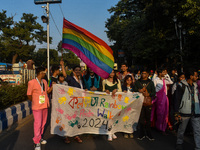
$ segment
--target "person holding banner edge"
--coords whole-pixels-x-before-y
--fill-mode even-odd
[[[62,72],[64,77],[65,77],[65,81],[67,82],[69,86],[75,87],[83,89],[85,89],[85,85],[84,87],[83,82],[81,74],[81,67],[79,66],[75,66],[73,69],[73,71],[71,75],[70,76],[66,74],[65,68],[64,65],[64,60],[63,62],[61,59],[60,64],[62,68]],[[75,136],[75,138],[74,138],[78,143],[82,143],[83,142],[79,136]],[[69,138],[67,137],[65,137],[64,142],[67,144],[71,143],[70,142]]]
[[[114,96],[116,92],[122,92],[121,85],[121,83],[119,79],[118,80],[115,72],[114,69],[110,74],[108,78],[108,79],[103,80],[102,84],[103,88],[103,92],[107,92],[105,93],[110,94],[110,92],[112,92],[112,96]],[[114,134],[109,134],[108,137],[108,141],[112,141],[112,139],[116,139],[118,137]]]
[[[124,84],[122,86],[122,91],[126,93],[130,93],[134,92],[133,89],[134,91],[134,87],[132,75],[126,75],[124,79]],[[130,139],[131,138],[135,137],[133,135],[133,133],[129,134],[124,134],[124,138],[128,138],[130,135]]]
[[[87,71],[86,75],[83,76],[83,79],[86,89],[92,91],[101,91],[102,87],[101,85],[102,85],[101,77],[99,76],[95,73],[88,67],[87,66]]]

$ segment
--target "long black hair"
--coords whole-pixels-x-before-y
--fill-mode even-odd
[[[81,70],[81,67],[77,65],[78,66],[74,66],[73,69],[73,70],[70,75],[70,76],[74,76],[74,74],[73,73],[76,68],[80,68]]]
[[[130,86],[133,87],[133,79],[131,75],[126,75],[124,79],[124,84],[123,84],[126,88],[127,86],[126,79],[127,81],[130,77],[132,81],[132,82]]]
[[[118,85],[118,80],[115,69],[114,71],[113,83],[114,85],[116,81],[117,83]]]

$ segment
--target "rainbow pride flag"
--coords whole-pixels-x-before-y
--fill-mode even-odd
[[[114,65],[114,61],[113,52],[111,48],[102,40],[86,30],[72,23],[65,19],[64,18],[63,25],[63,35],[62,48],[64,48],[70,50],[76,54],[83,62],[97,74],[103,78],[108,78],[110,73],[112,72]]]

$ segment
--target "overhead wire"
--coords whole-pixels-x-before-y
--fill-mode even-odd
[[[56,27],[56,28],[60,35],[62,38],[62,36],[55,21],[53,17],[53,16],[50,11],[49,11],[52,19],[54,23],[54,24]]]
[[[65,19],[63,11],[60,4],[59,5],[60,9],[63,16]]]

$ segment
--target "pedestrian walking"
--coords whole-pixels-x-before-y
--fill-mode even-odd
[[[183,150],[183,143],[185,130],[189,121],[190,120],[192,124],[193,130],[194,139],[195,143],[195,150],[200,150],[200,105],[198,95],[198,91],[196,82],[198,78],[198,75],[196,71],[192,70],[191,70],[185,73],[185,75],[187,80],[182,80],[180,84],[177,86],[177,98],[174,102],[175,114],[175,120],[179,122],[180,122],[179,129],[178,127],[176,146],[176,150]]]

